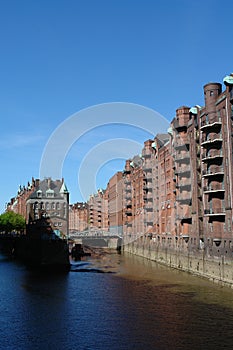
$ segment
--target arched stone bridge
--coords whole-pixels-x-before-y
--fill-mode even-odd
[[[95,232],[91,231],[84,231],[80,232],[74,232],[70,233],[69,238],[75,242],[75,243],[79,243],[90,247],[103,248],[115,249],[119,250],[121,249],[122,241],[122,236],[114,234],[108,233],[110,232],[99,231]]]

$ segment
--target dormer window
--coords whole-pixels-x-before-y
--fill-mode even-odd
[[[54,198],[54,191],[50,189],[49,188],[46,192],[46,197],[49,198]]]
[[[43,191],[39,190],[37,192],[37,198],[42,198],[42,192]]]

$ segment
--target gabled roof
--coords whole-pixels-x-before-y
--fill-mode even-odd
[[[62,194],[64,193],[68,193],[67,187],[66,186],[63,180],[53,180],[50,178],[44,178],[46,179],[40,181],[34,192],[29,196],[29,199],[34,199],[38,198],[38,193],[40,194],[40,198],[46,198],[49,193],[53,194],[53,198],[61,199],[63,198]]]
[[[60,191],[60,193],[68,193],[68,190],[65,183],[63,181]]]

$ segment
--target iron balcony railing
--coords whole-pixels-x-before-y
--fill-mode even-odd
[[[222,150],[211,150],[211,151],[207,153],[208,152],[203,153],[202,158],[203,161],[210,160],[217,158],[219,158],[223,157],[223,153]]]
[[[203,192],[208,192],[221,191],[225,191],[224,183],[222,183],[218,185],[204,186],[203,190],[205,191]]]
[[[225,215],[225,208],[223,207],[218,207],[216,208],[205,209],[204,211],[204,215],[208,216],[209,215]]]
[[[223,141],[221,132],[220,134],[210,135],[212,136],[205,137],[202,139],[202,143],[201,143],[202,145],[214,143],[218,142],[222,142]]]
[[[216,120],[203,120],[201,123],[201,130],[203,130],[209,128],[216,127],[220,127],[222,123],[221,120],[221,118],[219,117],[217,117]]]
[[[224,172],[223,167],[213,167],[207,170],[204,170],[202,174],[204,176],[220,175],[224,175]]]

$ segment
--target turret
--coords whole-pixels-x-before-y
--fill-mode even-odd
[[[209,83],[204,86],[205,105],[208,111],[213,112],[215,111],[215,103],[219,95],[221,94],[222,90],[222,85],[219,83]]]

